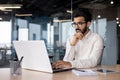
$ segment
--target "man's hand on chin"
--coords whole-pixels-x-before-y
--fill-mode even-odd
[[[71,46],[75,46],[77,42],[83,38],[83,34],[79,31],[80,32],[75,33],[73,37],[73,39],[71,43]]]

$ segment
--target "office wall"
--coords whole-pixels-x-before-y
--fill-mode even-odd
[[[116,38],[117,40],[116,27],[116,21],[107,21],[107,19],[105,18],[103,19],[99,19],[92,23],[91,26],[92,31],[97,33],[101,35],[103,37],[105,46],[103,54],[102,63],[102,64],[106,64],[110,65],[118,63],[117,62],[117,42]],[[41,36],[38,36],[39,37],[35,39],[41,39],[45,38],[43,39],[48,40],[47,33],[48,35],[49,30],[54,31],[53,29],[51,30],[50,28],[48,31],[48,24],[47,26],[48,22],[50,24],[49,27],[52,28],[52,27],[54,28],[54,25],[53,27],[52,25],[52,24],[45,20],[42,20],[42,23],[41,20],[42,19],[37,18],[35,19],[31,20],[33,19],[28,20],[28,24],[35,24],[37,26],[36,30],[37,29],[39,30],[35,33],[37,34],[36,36],[37,37],[38,34],[39,35]],[[60,33],[54,33],[59,36],[60,41],[58,42],[60,42],[60,46],[64,46],[63,45],[65,46],[65,42],[67,37],[70,35],[71,35],[71,33],[74,33],[74,30],[71,25],[71,22],[67,22],[65,23],[59,24],[57,28],[61,28],[61,29],[61,31],[58,32]],[[32,37],[30,38],[34,38],[33,37],[33,33],[35,32],[35,31],[34,29],[32,33],[31,31],[30,31],[32,34],[31,33]],[[48,37],[52,36],[54,39],[54,35],[51,35]],[[29,25],[28,29],[29,28],[30,29],[31,28],[30,25]],[[47,41],[47,43],[52,40],[50,37],[51,40]],[[59,30],[60,30],[60,29],[54,29],[57,30],[57,31]],[[69,32],[66,31],[70,31],[70,34]],[[70,29],[71,27],[71,31]],[[51,43],[50,45],[52,45]]]
[[[107,19],[98,19],[98,24],[96,25],[97,29],[96,27],[97,31],[97,33],[101,35],[103,37],[104,41],[104,45],[105,47],[103,53],[102,59],[102,63],[100,64],[104,65],[102,64],[111,65],[117,64],[117,31],[116,26],[117,28],[116,23],[116,21],[112,20],[114,21],[107,21]]]
[[[40,40],[41,38],[41,26],[37,24],[30,23],[29,26],[29,40]]]

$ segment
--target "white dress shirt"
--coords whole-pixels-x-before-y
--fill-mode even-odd
[[[102,37],[101,37],[97,34],[90,31],[82,38],[84,39],[80,40],[79,40],[75,46],[71,46],[70,44],[72,40],[72,37],[67,40],[66,48],[66,52],[63,60],[65,61],[69,61],[72,65],[72,67],[79,68],[87,68],[94,67],[100,62],[100,58],[102,54],[104,45],[103,46],[103,41]]]

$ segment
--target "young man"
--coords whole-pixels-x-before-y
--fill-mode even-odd
[[[100,58],[102,54],[103,46],[103,39],[97,34],[90,31],[89,27],[91,23],[92,17],[88,9],[85,9],[81,8],[76,10],[73,12],[73,21],[72,26],[75,28],[76,32],[72,37],[67,40],[66,49],[66,51],[63,61],[58,61],[54,63],[53,62],[53,67],[56,68],[67,68],[71,67],[76,68],[87,68],[94,67],[100,62]]]

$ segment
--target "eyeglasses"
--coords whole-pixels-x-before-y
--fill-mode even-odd
[[[83,22],[82,22],[74,23],[76,22],[72,23],[72,27],[75,28],[77,27],[75,26],[79,26],[79,27],[86,23],[85,21]]]

